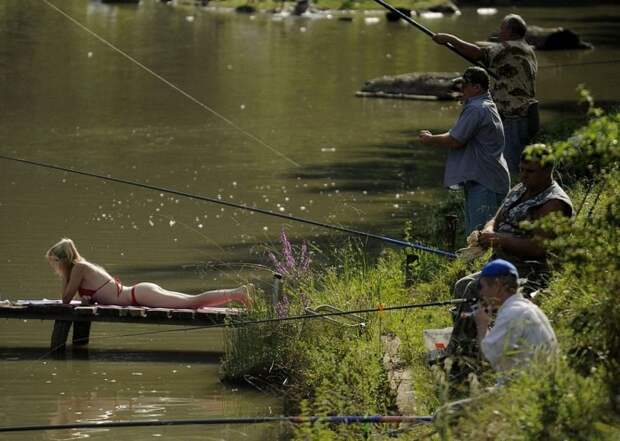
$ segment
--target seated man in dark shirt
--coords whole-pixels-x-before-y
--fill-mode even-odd
[[[492,259],[504,259],[512,262],[527,280],[523,287],[526,294],[544,284],[547,272],[546,253],[544,246],[544,235],[539,231],[521,228],[520,224],[524,221],[534,221],[556,212],[571,218],[574,212],[570,198],[553,178],[553,163],[548,160],[548,149],[543,144],[535,144],[527,148],[522,157],[520,164],[521,182],[511,189],[495,216],[488,222],[478,236],[479,245],[486,248],[492,247],[493,251]],[[446,352],[451,355],[477,356],[478,352],[476,341],[476,327],[471,315],[471,304],[465,304],[456,310],[453,333]],[[479,298],[479,284],[480,272],[461,278],[455,285],[455,298]]]

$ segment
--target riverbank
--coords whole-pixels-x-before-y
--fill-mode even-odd
[[[457,385],[447,382],[449,367],[429,366],[422,336],[424,329],[450,327],[451,319],[447,307],[415,309],[367,314],[364,327],[323,320],[290,321],[275,325],[240,329],[229,335],[224,372],[229,379],[247,376],[283,395],[290,415],[361,415],[397,413],[396,401],[383,363],[382,335],[396,335],[401,341],[400,357],[410,370],[416,415],[438,415],[433,425],[404,428],[391,435],[391,439],[455,439],[466,440],[493,439],[615,439],[620,435],[620,382],[616,374],[620,365],[620,307],[616,298],[620,288],[620,248],[617,242],[620,224],[620,155],[617,147],[620,123],[620,113],[591,108],[587,123],[565,138],[566,126],[545,135],[554,152],[562,182],[567,186],[578,213],[573,221],[554,219],[540,225],[557,237],[548,244],[555,268],[548,288],[536,298],[557,332],[562,355],[555,365],[533,366],[504,387],[488,392],[496,377],[487,369]],[[439,256],[419,253],[413,272],[414,286],[406,289],[403,267],[404,252],[389,249],[372,262],[360,243],[323,254],[317,250],[316,261],[309,266],[300,264],[302,250],[289,246],[284,237],[281,263],[287,277],[277,315],[284,318],[304,313],[304,308],[325,303],[348,310],[449,300],[455,280],[480,268],[486,256],[474,262],[449,261]],[[294,428],[293,439],[381,439],[394,427],[357,425],[332,426],[317,424]],[[446,412],[446,404],[461,398],[476,398],[472,403],[455,412]]]
[[[452,2],[459,8],[466,7],[471,8],[478,7],[482,8],[499,7],[517,7],[521,6],[536,7],[571,6],[577,7],[581,6],[585,7],[604,4],[615,4],[614,0],[601,0],[586,3],[578,0],[567,1],[555,0],[530,0],[518,1],[500,0],[492,1],[476,0],[472,1],[456,1]],[[297,1],[251,0],[210,0],[207,5],[214,7],[235,9],[241,6],[249,6],[260,11],[282,10],[288,8],[292,9]],[[313,8],[320,10],[338,10],[361,11],[384,10],[375,0],[315,0],[311,2]],[[446,0],[400,0],[396,2],[387,2],[395,7],[404,8],[415,11],[423,11],[433,7],[447,3]],[[200,4],[200,0],[181,0],[180,3],[193,3]]]
[[[249,6],[260,11],[269,11],[287,9],[292,9],[296,2],[294,1],[288,1],[260,0],[256,1],[240,0],[212,0],[207,4],[211,7],[228,8],[234,9],[243,6]],[[384,10],[378,3],[372,0],[316,0],[311,2],[312,7],[318,10],[342,10],[357,11]],[[412,10],[424,10],[446,2],[442,0],[424,0],[420,1],[412,0],[404,0],[398,2],[397,7],[406,8]]]

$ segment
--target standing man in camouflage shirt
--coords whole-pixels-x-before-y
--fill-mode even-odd
[[[491,93],[502,119],[506,141],[504,151],[504,155],[511,173],[518,173],[519,162],[523,149],[535,134],[538,129],[538,110],[535,95],[535,84],[538,65],[533,49],[524,39],[527,29],[526,23],[519,15],[510,14],[503,19],[499,32],[499,42],[482,47],[460,39],[454,35],[438,33],[432,38],[439,44],[451,44],[456,50],[470,59],[482,62],[497,78],[491,83]]]

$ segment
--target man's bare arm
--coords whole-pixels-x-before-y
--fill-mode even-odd
[[[459,141],[453,137],[447,132],[441,134],[433,135],[430,131],[426,130],[421,130],[419,136],[419,138],[422,143],[426,145],[439,147],[443,147],[451,149],[458,149],[464,147],[465,144]]]
[[[506,252],[513,255],[524,258],[539,259],[545,256],[546,251],[543,245],[543,241],[550,236],[539,230],[534,231],[534,236],[529,238],[520,237],[507,233],[500,233],[488,231],[487,225],[479,237],[479,242],[484,246],[492,246],[496,249],[501,249]],[[533,219],[538,220],[552,213],[557,212],[567,214],[565,204],[558,200],[551,200],[543,205],[533,213]],[[494,218],[492,221],[494,226]]]
[[[475,44],[461,39],[451,34],[438,33],[433,36],[433,39],[436,43],[444,45],[448,43],[454,47],[457,51],[466,57],[475,61],[478,61],[482,59],[482,50],[479,46]]]

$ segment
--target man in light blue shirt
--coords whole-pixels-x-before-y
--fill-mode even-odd
[[[462,76],[463,108],[459,118],[449,132],[433,135],[429,130],[422,130],[419,136],[422,143],[426,145],[449,148],[444,177],[444,186],[449,187],[455,185],[463,186],[465,194],[465,228],[467,236],[473,231],[484,226],[495,214],[510,187],[510,177],[507,165],[503,155],[504,145],[504,133],[501,119],[489,92],[489,76],[484,69],[477,67],[469,67]]]

